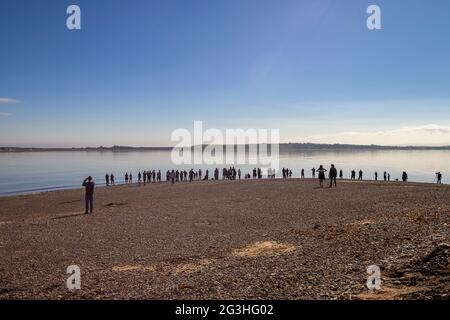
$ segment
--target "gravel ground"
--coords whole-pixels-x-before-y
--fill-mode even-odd
[[[84,215],[83,190],[69,190],[0,198],[0,299],[450,299],[450,187],[415,183],[338,181],[338,188],[319,190],[317,180],[284,180],[182,182],[174,185],[165,183],[97,188],[94,215]],[[367,267],[374,264],[381,268],[382,289],[371,293],[366,287]],[[68,265],[78,265],[81,269],[81,290],[69,291],[66,287]]]

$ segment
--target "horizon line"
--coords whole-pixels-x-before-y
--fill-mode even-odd
[[[97,149],[148,149],[172,149],[176,148],[180,149],[185,148],[194,148],[197,146],[220,146],[220,144],[205,144],[201,145],[179,146],[141,146],[123,145],[101,146],[63,147],[23,146],[0,146],[0,150],[11,149],[22,150],[20,149],[37,150],[74,150]],[[285,142],[283,143],[278,143],[279,146],[300,146],[345,147],[381,148],[433,148],[437,149],[450,148],[450,144],[446,145],[389,145],[367,144],[330,143],[295,142]],[[265,145],[274,145],[274,143],[261,143],[251,144],[248,143],[244,144],[222,144],[223,147],[232,145],[235,146]]]

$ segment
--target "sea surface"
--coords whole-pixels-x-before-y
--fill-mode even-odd
[[[93,176],[97,185],[105,185],[104,177],[106,173],[115,173],[116,183],[123,183],[125,172],[131,172],[136,182],[138,171],[151,170],[161,170],[163,182],[165,179],[165,172],[169,169],[189,170],[190,168],[206,170],[210,169],[210,178],[214,168],[218,167],[221,175],[221,169],[231,165],[173,165],[170,150],[164,151],[72,151],[20,152],[0,153],[0,192],[1,196],[81,187],[82,180],[89,175]],[[279,163],[280,169],[277,173],[277,177],[281,179],[281,168],[286,167],[291,169],[294,177],[300,177],[300,171],[304,167],[306,178],[311,177],[311,168],[317,168],[321,163],[328,169],[331,163],[344,172],[344,178],[349,178],[351,169],[363,169],[365,180],[373,180],[375,171],[379,172],[377,177],[382,180],[384,171],[390,172],[391,180],[401,179],[402,171],[407,171],[410,181],[433,183],[435,179],[435,173],[439,171],[443,173],[443,183],[450,181],[450,151],[432,150],[421,151],[403,150],[390,150],[338,151],[322,150],[310,151],[280,152]],[[243,175],[250,172],[255,165],[251,164],[235,165],[236,169],[240,168]]]

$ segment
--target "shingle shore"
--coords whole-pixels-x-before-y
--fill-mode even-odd
[[[450,186],[430,184],[338,181],[337,189],[319,189],[317,180],[283,180],[182,182],[172,185],[168,183],[141,185],[130,185],[96,189],[94,215],[84,215],[83,190],[68,190],[29,195],[0,198],[0,299],[295,299],[370,299],[374,298],[401,299],[448,299],[450,292],[450,254],[446,246],[450,241]],[[367,267],[374,264],[380,266],[382,273],[382,289],[374,294],[367,293]],[[77,264],[81,270],[81,290],[69,291],[66,287],[66,267]]]

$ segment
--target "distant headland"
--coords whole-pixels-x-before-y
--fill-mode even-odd
[[[450,150],[450,145],[444,146],[395,146],[373,145],[336,144],[297,143],[281,143],[279,147],[280,152],[298,151],[317,150],[343,150],[341,151],[350,150]],[[11,152],[34,152],[83,151],[118,152],[141,151],[170,151],[175,147],[146,147],[124,146],[115,145],[110,147],[98,146],[100,147],[73,147],[69,148],[59,147],[52,148],[40,147],[0,147],[0,153]],[[246,149],[248,149],[249,145],[245,145]]]

